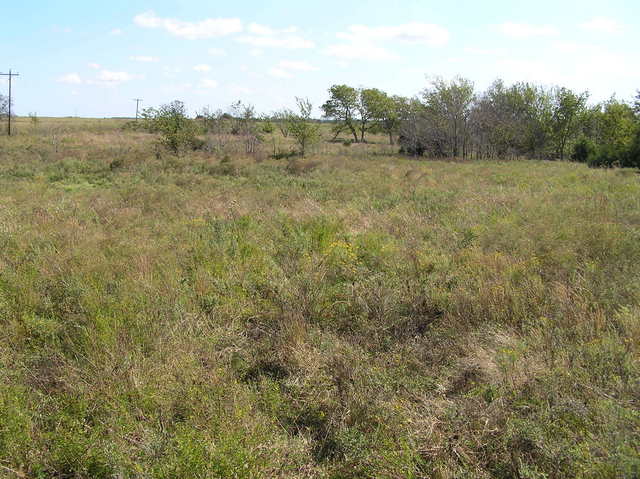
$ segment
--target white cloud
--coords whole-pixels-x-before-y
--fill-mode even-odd
[[[502,58],[497,60],[495,64],[495,70],[501,72],[501,76],[508,82],[526,81],[549,85],[559,83],[564,83],[562,80],[562,74],[549,62],[542,59],[537,59],[533,60],[527,59]]]
[[[357,43],[362,43],[377,40],[395,40],[418,44],[423,44],[436,47],[444,45],[448,43],[450,35],[447,29],[439,25],[424,23],[413,22],[394,26],[389,26],[371,27],[363,25],[353,25],[348,28],[348,32],[336,34],[338,38]]]
[[[384,47],[377,46],[371,43],[363,43],[356,42],[352,43],[344,43],[331,45],[324,50],[325,55],[333,56],[345,60],[358,60],[356,59],[377,61],[386,60],[392,60],[397,58],[397,56]]]
[[[283,29],[274,29],[270,27],[254,23],[250,23],[247,28],[250,35],[241,37],[236,41],[259,48],[272,47],[290,49],[305,49],[315,47],[315,42],[306,39],[297,33],[298,27],[290,27]]]
[[[199,64],[195,66],[192,69],[198,72],[208,72],[212,70],[212,68],[210,65],[206,64]]]
[[[278,66],[283,69],[289,70],[306,71],[315,71],[319,70],[305,61],[290,61],[284,60],[279,62]]]
[[[264,54],[264,50],[258,48],[254,48],[249,51],[249,54],[254,57],[261,56]]]
[[[96,69],[96,70],[101,68],[100,64],[94,63],[87,63],[88,67],[92,69]]]
[[[293,76],[292,71],[302,71],[304,72],[315,71],[319,69],[304,61],[296,61],[282,60],[274,67],[270,69],[267,73],[271,76],[277,78],[292,78]]]
[[[215,48],[209,48],[208,51],[209,55],[214,56],[220,57],[222,56],[226,56],[226,51],[223,49],[213,47]]]
[[[245,36],[238,39],[238,42],[261,48],[266,47],[273,47],[289,49],[306,49],[315,47],[315,43],[300,36],[296,35],[286,35],[284,36]]]
[[[476,56],[493,56],[495,57],[504,56],[507,54],[507,50],[502,48],[491,49],[487,49],[472,47],[464,48],[464,52]]]
[[[542,37],[554,36],[558,34],[558,30],[554,27],[550,25],[536,25],[510,22],[506,22],[497,26],[498,31],[506,36],[513,38],[519,38]]]
[[[164,66],[163,69],[163,76],[167,78],[175,78],[181,73],[181,69],[177,67]]]
[[[255,92],[251,89],[243,86],[237,85],[229,85],[229,90],[232,94],[237,95],[251,95]]]
[[[192,40],[214,38],[229,35],[243,31],[243,25],[241,20],[237,18],[208,18],[200,21],[194,22],[183,21],[175,19],[158,17],[153,11],[148,11],[135,16],[134,23],[139,26],[145,28],[162,29],[175,36]]]
[[[297,32],[298,28],[294,26],[279,30],[263,25],[255,23],[251,23],[247,28],[248,32],[255,35],[262,35],[271,36],[279,34],[289,34]]]
[[[590,20],[582,24],[581,23],[581,28],[588,31],[595,32],[612,34],[619,33],[623,30],[623,26],[620,23],[613,19],[604,17],[595,17]]]
[[[247,30],[248,28],[249,33],[257,35],[273,35],[277,32],[275,30],[267,26],[260,25],[255,23],[251,23],[248,27]]]
[[[101,70],[98,74],[94,80],[88,80],[87,83],[96,85],[107,86],[116,86],[121,84],[135,79],[139,79],[144,78],[140,75],[136,75],[125,72],[118,72],[106,70]]]
[[[276,67],[272,67],[268,72],[269,75],[276,78],[286,79],[287,78],[292,78],[292,74],[283,69]]]
[[[83,83],[81,77],[76,73],[70,73],[63,75],[58,78],[57,81],[61,83],[72,84],[81,84]]]
[[[123,32],[122,30],[118,28],[113,28],[109,33],[109,34],[114,36],[118,36],[123,34]]]
[[[336,37],[344,42],[328,46],[323,52],[328,55],[343,59],[351,60],[360,59],[377,61],[394,59],[398,57],[387,48],[389,42],[399,42],[425,45],[433,47],[441,47],[448,43],[450,36],[448,30],[440,25],[425,23],[413,22],[399,25],[372,27],[361,25],[351,25],[346,32],[337,32]]]
[[[133,61],[147,63],[157,62],[159,61],[157,57],[147,56],[130,56],[129,59]]]
[[[199,87],[205,89],[213,89],[218,87],[218,82],[214,80],[210,79],[202,79],[200,82]]]

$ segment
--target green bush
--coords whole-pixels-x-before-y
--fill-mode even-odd
[[[583,137],[578,140],[574,146],[573,152],[570,158],[574,161],[582,163],[587,163],[589,159],[595,152],[595,146],[592,141],[587,138]]]
[[[174,101],[157,108],[149,108],[144,110],[142,115],[145,129],[150,132],[161,134],[161,144],[174,153],[179,153],[187,149],[196,149],[202,145],[196,137],[197,127],[193,120],[187,117],[185,105],[179,101]]]
[[[629,151],[617,145],[612,145],[608,144],[606,145],[599,145],[591,155],[589,155],[587,162],[590,167],[603,167],[605,168],[630,166],[628,161]]]

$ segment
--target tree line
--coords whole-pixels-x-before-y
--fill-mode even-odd
[[[588,163],[593,166],[640,166],[640,91],[632,103],[613,98],[603,102],[589,105],[589,92],[577,92],[564,87],[545,87],[525,82],[508,85],[499,79],[483,92],[477,92],[470,80],[460,77],[451,80],[435,79],[417,96],[410,98],[389,95],[377,89],[356,88],[345,85],[333,85],[329,90],[329,98],[322,106],[324,117],[334,121],[334,138],[345,132],[353,137],[353,142],[365,142],[367,132],[387,133],[391,145],[397,137],[402,152],[413,155],[470,159],[514,158],[574,160]]]
[[[398,144],[402,153],[436,158],[499,159],[512,158],[573,160],[595,166],[640,167],[640,90],[633,100],[625,101],[612,97],[606,101],[590,105],[588,92],[577,92],[565,87],[546,87],[525,82],[508,85],[498,79],[484,91],[478,92],[470,80],[460,77],[449,80],[436,78],[419,94],[411,98],[388,94],[376,88],[357,88],[342,84],[333,85],[328,90],[328,99],[320,106],[324,119],[331,122],[333,141],[346,134],[346,142],[365,143],[370,133],[385,134],[390,144]],[[257,115],[254,106],[237,101],[225,111],[206,108],[197,114],[195,121],[189,118],[184,104],[178,101],[142,111],[142,122],[126,125],[162,134],[162,143],[174,153],[186,147],[200,148],[199,133],[213,133],[221,144],[227,135],[242,136],[246,153],[253,153],[258,143],[271,140],[275,156],[283,155],[278,148],[275,131],[294,140],[302,157],[321,138],[319,125],[312,118],[313,106],[307,98],[296,98],[296,110],[282,109],[269,115]],[[8,112],[8,99],[0,94],[0,120]]]

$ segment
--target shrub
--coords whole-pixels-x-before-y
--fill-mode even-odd
[[[605,168],[629,166],[628,161],[629,151],[617,145],[609,145],[600,145],[595,150],[588,158],[587,162],[590,167],[605,167]]]
[[[295,139],[300,149],[301,156],[304,157],[309,147],[320,141],[320,131],[319,126],[311,121],[312,105],[310,100],[296,97],[296,102],[299,109],[299,114],[291,113],[287,116],[288,129],[293,138]]]
[[[174,153],[178,153],[188,148],[194,148],[198,146],[196,135],[197,129],[195,123],[187,117],[184,103],[178,101],[163,105],[159,109],[149,108],[144,110],[142,115],[144,127],[151,132],[159,133],[161,136],[161,144]]]
[[[583,137],[578,140],[574,146],[573,151],[571,158],[572,160],[577,162],[584,163],[588,162],[590,156],[593,156],[595,153],[595,146],[592,141],[587,138]]]
[[[317,161],[302,161],[295,158],[289,159],[286,169],[287,172],[294,175],[299,175],[310,172],[317,168],[321,164]]]

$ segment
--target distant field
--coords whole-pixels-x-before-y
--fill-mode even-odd
[[[272,478],[451,478],[636,477],[640,476],[640,175],[629,169],[591,169],[576,163],[532,161],[437,161],[403,158],[380,136],[371,144],[321,143],[307,159],[271,159],[272,148],[286,148],[290,139],[266,135],[257,153],[247,156],[232,138],[221,146],[176,156],[158,149],[151,134],[120,130],[126,120],[41,119],[35,126],[21,117],[14,137],[0,137],[0,477],[116,478]]]

